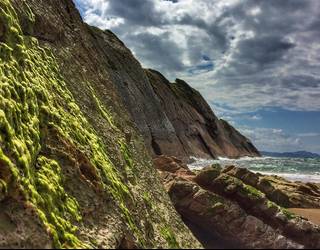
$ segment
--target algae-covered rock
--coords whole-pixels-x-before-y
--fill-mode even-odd
[[[176,213],[156,174],[142,138],[136,130],[108,73],[108,63],[92,35],[89,27],[83,23],[72,1],[34,0],[0,0],[0,205],[0,248],[115,248],[126,247],[149,248],[163,247],[200,248],[201,246]]]
[[[302,248],[303,246],[284,236],[275,229],[265,223],[261,220],[249,214],[237,204],[221,196],[203,189],[194,183],[183,180],[176,180],[167,188],[174,204],[181,215],[189,222],[189,226],[197,226],[198,229],[196,233],[200,239],[202,235],[210,235],[210,240],[204,240],[203,243],[207,248],[215,247],[234,248],[238,247],[245,248],[266,248],[270,249],[281,248]]]
[[[195,183],[196,181],[199,185],[206,186],[210,186],[214,180],[220,176],[222,168],[218,165],[213,165],[209,167],[207,167],[205,168],[198,173],[195,179]]]
[[[163,182],[177,210],[182,216],[187,224],[202,243],[209,248],[266,248],[270,249],[289,248],[318,248],[320,243],[320,227],[292,213],[278,204],[271,201],[265,193],[254,187],[263,176],[255,174],[246,169],[239,169],[234,166],[229,166],[224,169],[216,165],[205,168],[197,172],[195,176],[186,173],[186,169],[182,175],[179,169],[179,161],[176,161],[175,168],[158,168],[163,178]]]
[[[260,174],[256,174],[246,169],[232,166],[223,170],[226,174],[237,178],[241,180],[245,183],[254,187],[265,194],[269,199],[278,204],[284,207],[289,208],[295,208],[299,207],[304,208],[320,208],[320,188],[316,184],[308,183],[295,182],[291,182],[283,178],[275,176],[265,176]]]

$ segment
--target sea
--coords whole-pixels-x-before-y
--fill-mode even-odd
[[[285,158],[263,157],[256,158],[248,157],[237,159],[220,158],[217,160],[209,160],[205,159],[193,158],[191,163],[188,165],[190,169],[195,170],[199,170],[203,168],[211,165],[215,163],[219,163],[223,167],[225,166],[234,165],[239,167],[246,168],[256,173],[260,173],[266,175],[275,175],[280,176],[292,181],[320,183],[320,158]]]

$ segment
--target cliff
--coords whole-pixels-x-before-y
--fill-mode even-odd
[[[217,118],[200,94],[181,80],[171,83],[158,72],[143,69],[127,47],[110,31],[102,31],[83,22],[72,0],[0,0],[0,9],[0,248],[188,248],[201,248],[202,246],[183,222],[173,206],[152,163],[152,157],[161,154],[173,155],[187,160],[190,156],[210,158],[221,156],[234,157],[260,155],[250,142],[226,122]]]
[[[171,83],[163,76],[158,72],[151,70],[144,70],[128,48],[110,31],[102,31],[93,27],[88,27],[91,33],[99,47],[105,60],[105,69],[118,92],[125,106],[143,137],[146,145],[152,156],[161,155],[161,154],[175,156],[188,160],[191,156],[206,158],[215,158],[220,156],[233,158],[237,158],[245,156],[260,156],[259,152],[248,139],[243,136],[235,129],[226,122],[217,118],[210,107],[201,95],[182,80],[177,80],[176,83]]]
[[[205,158],[213,158],[222,157],[237,158],[245,156],[260,156],[260,154],[250,141],[242,135],[227,122],[217,118],[210,107],[199,92],[190,87],[184,80],[177,79],[175,83],[171,83],[162,75],[158,72],[151,70],[147,70],[146,72],[156,94],[159,98],[162,109],[171,122],[178,140],[177,144],[181,145],[184,154],[188,156],[193,156]],[[158,140],[154,137],[154,144],[159,154],[170,155],[174,155],[174,149],[162,144],[162,140]]]
[[[110,33],[99,32],[83,23],[79,14],[71,0],[0,0],[0,207],[0,248],[131,248],[135,247],[168,248],[197,248],[202,247],[178,216],[160,182],[144,144],[143,139],[137,131],[119,93],[117,83],[117,74],[110,73],[117,68],[116,60],[106,56],[108,44],[100,44],[96,35],[107,36],[113,46],[123,52],[120,58],[126,58],[127,49]],[[136,72],[128,72],[134,77]],[[141,76],[145,75],[140,68]]]

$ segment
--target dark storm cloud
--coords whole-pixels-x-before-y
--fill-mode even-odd
[[[240,109],[250,107],[257,108],[272,104],[287,108],[320,110],[320,103],[315,97],[320,91],[319,75],[320,69],[320,49],[319,45],[320,35],[320,0],[241,0],[218,1],[204,0],[98,0],[77,0],[87,5],[87,10],[84,15],[86,21],[104,28],[110,28],[116,32],[146,67],[152,67],[162,71],[170,78],[182,77],[201,90],[209,101],[222,101]],[[101,3],[107,3],[103,9]]]
[[[279,60],[286,54],[288,50],[294,47],[294,44],[287,41],[284,41],[282,37],[271,35],[266,36],[262,36],[241,40],[238,44],[237,49],[239,50],[235,54],[234,59],[242,63],[249,64],[255,64],[261,67],[268,64],[275,62]]]
[[[178,56],[182,54],[182,50],[179,54],[180,49],[175,42],[168,40],[168,34],[166,33],[159,36],[148,33],[140,33],[138,34],[129,34],[125,37],[132,42],[130,42],[130,46],[131,44],[139,54],[142,57],[149,63],[155,66],[159,69],[165,71],[169,69],[175,71],[179,71],[183,70],[184,66],[180,57]],[[157,51],[155,55],[154,51]]]
[[[108,14],[114,16],[121,17],[125,17],[126,21],[134,24],[146,26],[153,25],[157,25],[161,19],[161,16],[157,15],[154,8],[154,1],[138,0],[133,1],[131,0],[108,0],[109,5]]]

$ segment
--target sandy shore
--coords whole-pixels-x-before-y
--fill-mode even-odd
[[[320,209],[290,209],[288,210],[296,214],[306,218],[310,220],[312,222],[316,224],[320,225]]]

